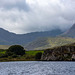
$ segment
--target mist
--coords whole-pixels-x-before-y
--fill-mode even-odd
[[[68,29],[72,26],[75,21],[75,0],[65,0],[67,1],[63,0],[12,0],[14,1],[6,0],[1,0],[0,5],[0,27],[5,29],[11,32],[18,33],[16,34],[21,34],[33,32],[45,31],[49,31],[55,29],[61,29],[63,31]]]

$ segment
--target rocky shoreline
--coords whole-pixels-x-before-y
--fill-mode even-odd
[[[67,45],[59,47],[57,47],[50,49],[46,49],[42,55],[41,60],[48,61],[74,61],[75,59],[75,44],[71,44],[73,45]]]

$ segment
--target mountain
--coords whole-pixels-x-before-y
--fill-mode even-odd
[[[71,37],[75,38],[75,24],[73,24],[73,26],[67,31],[60,36],[67,37]]]
[[[67,31],[62,34],[61,34],[56,37],[54,37],[50,38],[52,37],[45,38],[41,37],[43,38],[39,38],[35,40],[30,43],[28,43],[25,47],[26,49],[31,50],[36,50],[49,48],[57,46],[60,46],[66,44],[75,42],[75,24],[73,24],[73,26]]]
[[[24,45],[28,43],[33,41],[34,40],[39,37],[54,37],[59,35],[64,32],[62,32],[62,31],[58,29],[50,31],[39,32],[35,32],[24,34],[18,34],[12,33],[8,31],[1,28],[0,29],[0,45],[8,45],[17,44]]]
[[[61,46],[67,44],[74,43],[75,42],[75,38],[65,37],[48,37],[44,38],[39,38],[33,41],[25,46],[25,49],[30,50],[40,50],[54,47]]]

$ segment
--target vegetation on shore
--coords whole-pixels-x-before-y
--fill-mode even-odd
[[[4,49],[0,49],[0,61],[38,61],[42,60],[47,61],[75,61],[75,43],[71,43],[73,44],[69,44],[65,45],[52,48],[50,48],[42,50],[36,50],[28,51],[24,50],[24,48],[22,46],[18,45],[14,45],[5,50]]]
[[[23,53],[21,52],[19,52],[23,54],[22,55],[20,54],[16,54],[11,52],[13,51],[9,50],[11,47],[14,47],[12,46],[10,47],[6,50],[2,49],[0,49],[0,61],[35,61],[40,60],[41,56],[44,51],[42,50],[43,51],[38,50],[30,51],[25,51],[25,49]],[[35,58],[37,57],[35,56],[39,56],[39,53],[41,53],[40,57]]]

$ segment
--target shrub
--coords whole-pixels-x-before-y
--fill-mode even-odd
[[[8,50],[7,50],[5,54],[5,55],[10,56],[14,54],[14,53]]]
[[[25,53],[25,51],[23,47],[19,45],[14,45],[10,47],[9,48],[6,52],[7,55],[10,56],[14,54],[17,55],[24,55]]]
[[[37,60],[40,60],[42,55],[42,52],[38,52],[35,56],[36,61]]]
[[[12,58],[14,58],[18,57],[15,53],[14,55],[13,53]]]

